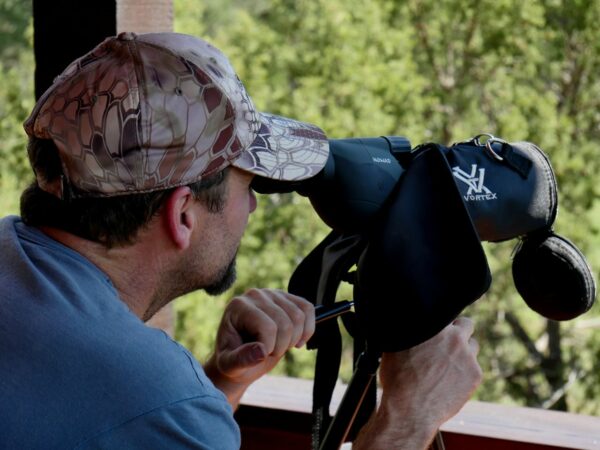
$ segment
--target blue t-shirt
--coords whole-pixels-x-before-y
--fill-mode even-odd
[[[0,449],[237,449],[240,445],[240,435],[227,400],[214,386],[191,354],[161,331],[146,326],[122,302],[108,277],[82,255],[55,241],[37,229],[25,226],[17,216],[0,219]]]

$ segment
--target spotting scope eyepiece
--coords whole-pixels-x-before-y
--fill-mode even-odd
[[[411,146],[410,141],[403,137],[379,137],[377,138],[335,139],[329,140],[330,155],[324,168],[315,177],[301,181],[281,181],[258,177],[253,180],[252,187],[256,192],[266,194],[274,193],[295,192],[308,197],[320,218],[331,228],[338,231],[354,233],[364,229],[383,205],[405,170],[398,161],[410,154]]]

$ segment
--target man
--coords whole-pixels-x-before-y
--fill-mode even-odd
[[[235,279],[235,257],[249,214],[257,207],[250,185],[254,174],[285,180],[309,178],[322,168],[328,156],[327,138],[318,127],[258,112],[226,58],[217,49],[194,37],[170,33],[139,35],[125,33],[104,42],[69,66],[38,102],[24,127],[30,138],[28,152],[37,180],[22,194],[21,218],[10,217],[0,220],[1,275],[0,292],[0,448],[137,448],[141,449],[238,448],[241,440],[232,414],[247,386],[270,370],[290,347],[303,345],[315,331],[314,309],[308,301],[279,290],[253,289],[229,302],[219,327],[215,352],[203,369],[186,349],[142,323],[175,297],[200,288],[214,294],[225,291]],[[466,319],[459,319],[430,341],[406,352],[384,355],[381,368],[383,401],[355,444],[355,448],[425,448],[440,424],[458,411],[480,381],[476,342],[471,338],[472,324]]]

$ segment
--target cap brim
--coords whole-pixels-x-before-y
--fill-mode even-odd
[[[259,112],[261,127],[254,142],[236,159],[231,164],[236,167],[256,175],[272,179],[290,181],[306,179],[315,176],[324,166],[329,156],[329,145],[327,137],[321,129],[313,125],[297,121],[287,118]]]

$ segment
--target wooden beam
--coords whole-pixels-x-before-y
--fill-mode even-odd
[[[172,0],[97,0],[93,1],[71,0],[33,0],[35,69],[35,94],[38,99],[70,62],[86,53],[107,37],[116,35],[118,31],[132,31],[140,33],[155,31],[172,31],[173,25]],[[150,326],[160,328],[173,335],[174,313],[170,305],[158,312],[149,323]]]
[[[129,31],[138,33],[157,32],[169,32],[173,30],[173,4],[172,0],[117,0],[117,10],[116,14],[117,32]],[[174,311],[171,303],[158,312],[148,323],[149,326],[162,329],[173,337],[174,329]]]
[[[446,450],[523,450],[600,449],[600,417],[595,417],[554,411],[470,401],[458,414],[443,425],[441,429],[445,444]],[[235,414],[242,431],[242,450],[296,449],[310,448],[312,389],[312,381],[285,377],[265,376],[250,387],[242,399],[240,408]],[[333,412],[338,406],[345,389],[340,383],[334,392],[332,404]]]
[[[118,32],[129,31],[140,33],[153,32],[168,32],[173,31],[173,9],[172,0],[117,0],[117,28]]]

